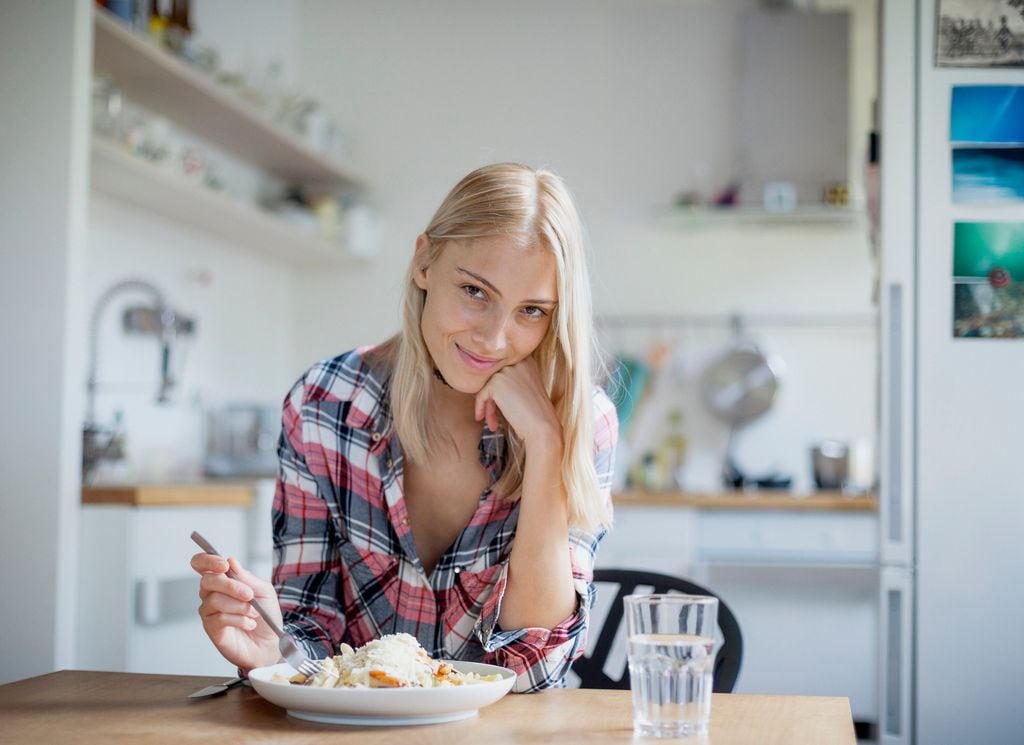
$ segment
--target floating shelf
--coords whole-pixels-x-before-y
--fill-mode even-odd
[[[215,145],[285,180],[333,188],[356,188],[361,180],[348,170],[320,154],[297,136],[251,104],[219,86],[212,80],[146,38],[135,33],[107,11],[96,8],[94,12],[94,70],[107,74],[128,98],[164,116]]]
[[[848,225],[854,225],[864,220],[864,211],[855,208],[817,204],[799,205],[791,211],[783,212],[771,211],[754,206],[718,207],[683,207],[670,209],[659,216],[659,223],[676,228],[735,227],[773,227]]]
[[[878,500],[876,494],[849,495],[836,491],[818,491],[808,494],[796,494],[785,491],[765,490],[747,492],[737,491],[710,493],[696,493],[676,491],[654,491],[632,490],[613,494],[614,505],[623,506],[689,507],[698,509],[727,510],[842,511],[878,511]]]
[[[271,214],[126,152],[113,143],[94,138],[92,145],[91,186],[94,190],[146,209],[170,219],[181,225],[197,229],[247,249],[297,265],[321,265],[341,263],[346,259],[344,246],[326,241],[318,236],[307,236]]]

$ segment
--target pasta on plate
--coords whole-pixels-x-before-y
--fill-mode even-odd
[[[484,675],[457,671],[447,662],[432,659],[413,636],[405,633],[397,633],[383,636],[356,649],[342,642],[337,656],[323,660],[321,671],[311,678],[299,674],[289,678],[274,676],[277,681],[322,688],[432,688],[462,686],[499,680],[501,675]]]

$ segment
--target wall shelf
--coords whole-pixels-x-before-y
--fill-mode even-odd
[[[681,207],[669,209],[659,215],[658,224],[677,229],[718,228],[727,227],[754,227],[758,228],[773,227],[785,228],[805,226],[853,226],[865,220],[863,210],[851,207],[833,206],[822,204],[805,204],[786,212],[770,211],[758,206],[712,207]]]
[[[872,512],[877,511],[878,502],[876,494],[849,495],[836,491],[818,491],[811,494],[796,494],[784,491],[761,490],[748,492],[736,491],[709,493],[695,493],[676,491],[653,491],[631,490],[613,494],[613,501],[616,506],[690,507],[706,510],[752,510]]]
[[[94,137],[92,145],[91,186],[96,191],[148,210],[184,226],[194,228],[249,250],[297,265],[320,265],[340,263],[347,257],[344,247],[313,235],[306,235],[271,214],[131,154],[112,143]]]
[[[219,147],[285,180],[333,188],[355,188],[362,181],[347,169],[320,154],[292,132],[274,121],[253,105],[219,86],[212,80],[144,37],[135,33],[105,10],[94,9],[94,39],[93,66],[96,71],[106,73],[128,98],[162,115]]]

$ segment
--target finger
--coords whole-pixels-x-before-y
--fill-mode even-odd
[[[487,421],[487,425],[490,431],[495,433],[498,432],[498,409],[492,398],[486,402],[486,406],[485,406]]]
[[[222,594],[219,593],[210,595],[203,599],[199,609],[200,616],[208,616],[223,613],[249,617],[255,617],[256,613],[249,604],[234,599]]]
[[[200,597],[216,594],[221,594],[243,602],[249,602],[256,594],[253,588],[239,580],[230,578],[223,574],[205,574],[200,581]]]
[[[263,578],[256,575],[250,572],[239,564],[235,558],[232,557],[227,560],[238,580],[251,588],[256,596],[261,597],[265,597],[276,596],[276,592],[272,584]]]
[[[244,615],[225,613],[207,614],[202,617],[204,630],[213,638],[225,629],[230,627],[247,631],[255,631],[257,628],[257,620]]]
[[[485,409],[485,405],[490,399],[490,394],[489,390],[486,386],[476,395],[475,402],[475,406],[474,417],[476,421],[480,421],[484,419]]]
[[[199,553],[191,557],[190,566],[197,572],[201,574],[211,572],[225,573],[229,567],[228,562],[221,557],[205,553]]]

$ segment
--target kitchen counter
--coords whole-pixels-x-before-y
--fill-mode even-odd
[[[736,491],[712,493],[694,493],[675,491],[643,491],[637,490],[613,494],[613,504],[618,507],[640,506],[645,507],[684,507],[705,510],[749,510],[842,511],[875,512],[878,508],[877,496],[873,494],[857,495],[847,495],[837,491],[820,491],[807,494],[798,494],[782,491]]]
[[[107,504],[133,506],[250,506],[254,498],[255,483],[249,482],[224,482],[209,481],[196,483],[174,484],[152,484],[98,485],[82,486],[81,503],[85,505]]]
[[[638,491],[618,492],[613,498],[615,506],[684,507],[706,510],[804,510],[874,512],[878,509],[877,495],[847,495],[837,491],[820,491],[805,495],[770,491],[695,493],[675,491]],[[243,482],[208,482],[173,484],[99,485],[83,486],[81,504],[112,504],[142,506],[205,505],[234,506],[249,506],[253,501],[254,484]]]

